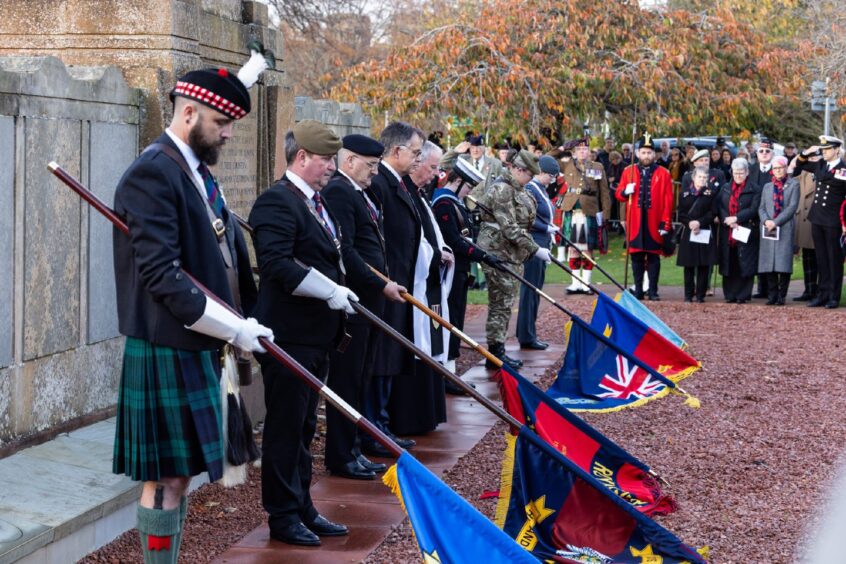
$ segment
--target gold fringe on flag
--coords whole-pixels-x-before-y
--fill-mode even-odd
[[[503,457],[499,495],[494,522],[500,529],[503,529],[510,500],[512,488],[512,482],[516,442],[517,436],[510,433],[506,433],[505,438],[506,442],[506,446]]]

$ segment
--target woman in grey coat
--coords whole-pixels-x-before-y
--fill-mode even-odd
[[[768,278],[769,299],[766,305],[784,305],[787,291],[793,268],[793,249],[795,234],[795,214],[798,206],[800,190],[798,180],[787,176],[787,158],[779,156],[774,158],[772,167],[773,179],[763,186],[759,208],[759,213],[762,229],[759,251],[758,273]]]

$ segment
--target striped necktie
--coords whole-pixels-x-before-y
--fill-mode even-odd
[[[221,217],[223,206],[223,199],[217,183],[207,166],[201,162],[198,169],[203,180],[208,200],[213,210],[218,217]]]
[[[337,236],[333,229],[329,222],[326,220],[326,216],[324,214],[324,208],[322,204],[322,200],[318,192],[315,192],[312,198],[314,203],[316,212],[321,219],[322,224],[326,230],[333,238]]]

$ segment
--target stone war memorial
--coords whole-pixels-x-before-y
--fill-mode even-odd
[[[283,133],[300,119],[319,119],[341,134],[370,132],[370,121],[357,106],[293,97],[284,73],[285,50],[280,32],[269,25],[267,7],[259,2],[235,0],[0,0],[0,219],[0,481],[0,562],[74,561],[133,527],[138,484],[111,472],[115,406],[124,339],[118,334],[112,256],[112,226],[53,176],[46,165],[54,160],[110,206],[118,180],[140,151],[163,131],[172,113],[168,94],[178,76],[192,69],[217,66],[238,69],[248,58],[247,42],[257,40],[276,54],[277,69],[266,72],[251,90],[253,111],[237,124],[214,171],[231,209],[246,217],[257,195],[284,172]],[[254,422],[261,421],[263,407],[260,371],[254,366],[254,383],[242,390]],[[85,482],[85,494],[69,488]]]

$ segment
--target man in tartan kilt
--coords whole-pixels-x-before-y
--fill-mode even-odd
[[[180,78],[171,94],[175,112],[167,130],[127,169],[116,190],[114,209],[129,225],[129,235],[114,231],[114,259],[120,332],[127,337],[119,392],[113,471],[144,483],[136,516],[145,563],[176,563],[187,511],[186,493],[191,477],[207,471],[210,481],[221,479],[224,459],[219,382],[221,349],[226,342],[244,351],[263,352],[259,337],[273,338],[273,332],[251,318],[243,320],[207,296],[186,276],[187,272],[232,307],[246,314],[254,307],[257,295],[245,242],[207,165],[215,165],[221,147],[231,135],[234,122],[250,112],[250,98],[247,90],[262,69],[248,64],[237,77],[224,69],[195,70]]]

